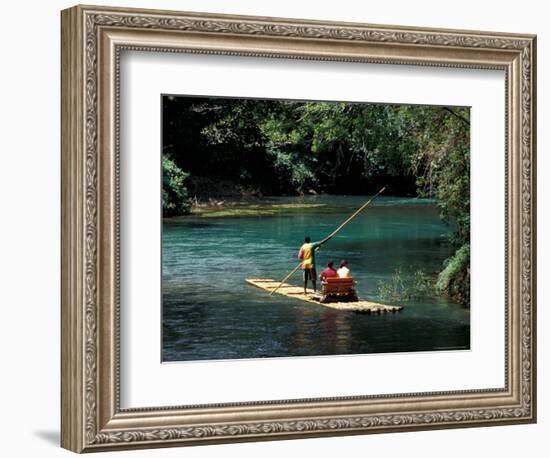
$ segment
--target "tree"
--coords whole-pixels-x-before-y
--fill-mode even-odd
[[[455,254],[445,262],[445,267],[440,274],[436,285],[439,291],[449,295],[465,304],[469,304],[470,296],[470,136],[469,110],[465,108],[434,107],[403,107],[402,111],[409,124],[417,143],[417,151],[412,158],[412,167],[417,180],[419,195],[435,198],[442,218],[455,229],[450,241]]]
[[[166,157],[162,157],[162,174],[163,180],[162,195],[162,200],[163,216],[168,217],[190,213],[190,204],[188,199],[187,190],[184,184],[185,180],[189,175],[181,170],[174,161]]]

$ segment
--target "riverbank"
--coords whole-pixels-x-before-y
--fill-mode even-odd
[[[334,212],[334,203],[341,199],[353,200],[357,202],[357,207],[364,203],[362,199],[367,199],[369,196],[345,196],[321,194],[297,196],[241,196],[237,198],[216,198],[200,199],[195,196],[190,201],[190,209],[188,214],[163,218],[168,221],[184,220],[193,217],[227,217],[250,216],[269,216],[283,214],[316,211],[323,213]],[[390,205],[394,206],[402,204],[413,205],[424,205],[436,202],[430,199],[390,196],[380,196],[372,203],[372,207]],[[349,213],[357,209],[353,205],[349,205]]]
[[[286,194],[265,196],[259,189],[228,180],[222,180],[201,176],[192,176],[187,179],[186,183],[190,215],[201,215],[238,216],[242,214],[252,214],[256,211],[260,213],[271,214],[283,208],[274,204],[274,199],[297,198],[301,196],[314,196],[320,194],[311,188],[307,193],[286,195]]]
[[[209,217],[227,217],[250,216],[265,216],[276,215],[285,212],[289,212],[312,209],[319,209],[326,206],[326,203],[307,202],[287,202],[288,197],[274,196],[261,197],[247,196],[242,196],[237,199],[230,199],[210,198],[207,200],[200,200],[196,197],[190,201],[190,214],[169,218],[170,220],[186,218],[190,216]]]
[[[294,204],[252,203],[230,202],[222,205],[216,203],[213,205],[205,205],[196,207],[192,207],[190,215],[198,216],[206,218],[213,217],[228,217],[251,216],[274,216],[282,213],[297,212],[312,209],[318,209],[327,205],[324,204]]]

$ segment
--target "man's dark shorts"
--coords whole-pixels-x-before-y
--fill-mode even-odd
[[[304,282],[307,282],[308,278],[311,279],[312,283],[314,281],[316,281],[316,270],[314,266],[313,268],[309,269],[303,269],[303,278]]]

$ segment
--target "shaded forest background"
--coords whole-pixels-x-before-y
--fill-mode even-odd
[[[449,241],[455,254],[445,263],[437,280],[437,289],[464,303],[469,303],[470,172],[470,108],[352,103],[164,96],[162,100],[163,129],[162,152],[163,182],[163,216],[175,216],[189,213],[193,204],[208,199],[231,199],[323,193],[330,194],[364,195],[373,194],[385,185],[387,195],[435,198],[442,218],[454,229]]]

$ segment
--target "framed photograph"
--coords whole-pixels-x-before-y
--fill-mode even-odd
[[[536,36],[528,35],[86,6],[78,6],[62,11],[62,447],[79,452],[525,423],[536,422],[536,211],[535,190]]]

